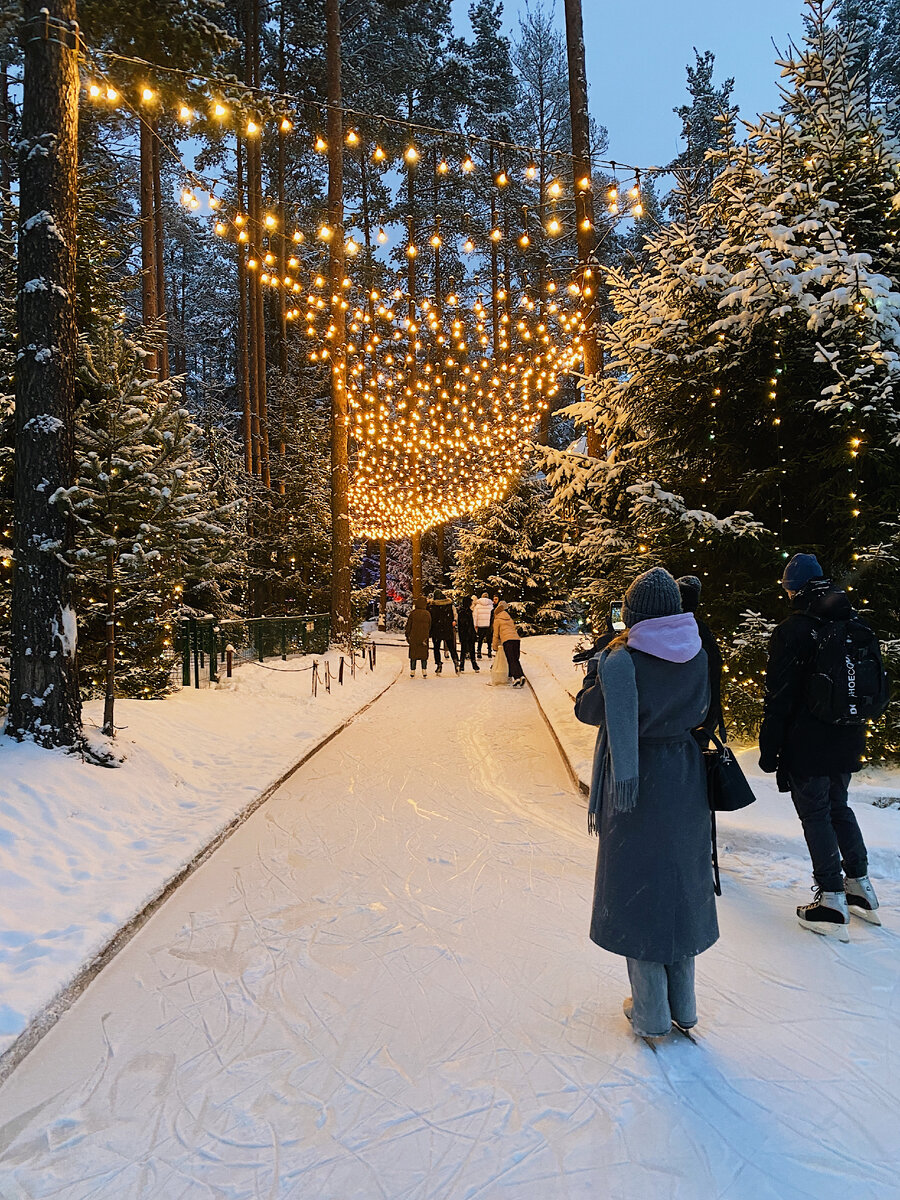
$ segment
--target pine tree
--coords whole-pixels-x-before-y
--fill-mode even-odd
[[[226,532],[209,494],[209,472],[198,464],[190,448],[198,434],[172,381],[161,381],[146,368],[147,350],[110,325],[89,344],[82,339],[80,376],[82,393],[76,428],[77,479],[73,486],[58,493],[54,501],[72,513],[79,531],[73,560],[78,572],[86,627],[102,620],[106,630],[103,670],[105,687],[104,734],[114,737],[114,701],[119,688],[132,695],[149,696],[166,689],[171,665],[171,619],[186,573],[201,574],[223,547]],[[97,672],[101,666],[88,651],[83,667]],[[96,651],[101,642],[95,629],[87,644]]]
[[[778,616],[780,565],[796,549],[814,550],[884,630],[900,596],[900,576],[877,544],[890,544],[900,500],[900,417],[893,398],[900,367],[900,275],[897,264],[900,158],[879,117],[870,113],[864,81],[853,72],[854,43],[832,24],[835,5],[809,0],[805,43],[780,62],[785,83],[782,109],[749,126],[747,142],[738,143],[732,114],[722,117],[720,143],[710,158],[716,170],[706,202],[647,241],[647,261],[632,272],[611,270],[608,279],[619,318],[612,327],[610,372],[594,383],[582,414],[595,418],[610,450],[603,463],[586,463],[571,455],[549,456],[556,496],[575,510],[585,532],[579,550],[598,583],[593,590],[604,601],[636,571],[659,561],[677,573],[691,571],[710,584],[704,598],[719,629],[733,630],[745,609]],[[583,567],[584,594],[592,591],[589,573]]]
[[[694,203],[708,195],[715,172],[715,166],[706,156],[717,147],[720,139],[720,118],[734,111],[731,102],[735,79],[729,77],[718,88],[713,82],[715,55],[709,50],[701,53],[694,48],[695,65],[687,64],[687,90],[691,98],[689,104],[678,106],[673,110],[682,121],[682,137],[686,148],[669,164],[679,183],[666,202],[675,214],[682,212],[685,198],[689,196]]]

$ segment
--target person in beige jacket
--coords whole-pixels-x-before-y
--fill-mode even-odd
[[[496,652],[502,644],[507,661],[510,679],[514,687],[524,687],[525,679],[520,663],[520,638],[505,601],[499,601],[494,609],[493,640],[493,650]]]

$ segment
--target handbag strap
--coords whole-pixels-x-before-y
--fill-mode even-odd
[[[714,878],[714,888],[716,896],[722,896],[717,845],[717,839],[716,816],[715,810],[710,810],[711,822],[712,862]]]

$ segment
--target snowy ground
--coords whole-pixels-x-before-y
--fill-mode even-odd
[[[900,1108],[900,885],[884,882],[885,929],[854,923],[849,946],[818,939],[796,926],[792,906],[805,895],[808,868],[801,854],[765,844],[726,856],[720,942],[699,959],[700,1045],[673,1036],[654,1053],[631,1035],[620,1008],[626,985],[624,963],[589,944],[587,930],[595,845],[585,834],[585,799],[573,786],[530,693],[489,687],[485,675],[445,676],[404,679],[286,783],[153,917],[0,1089],[0,1197],[66,1200],[497,1200],[708,1200],[896,1200],[900,1157],[896,1118]],[[900,813],[863,807],[900,830]],[[537,643],[524,659],[537,672]]]
[[[396,674],[397,661],[383,656],[372,674],[360,669],[355,679],[311,697],[310,658],[245,664],[217,688],[198,691],[187,689],[161,701],[120,701],[116,707],[119,750],[128,756],[122,768],[109,770],[0,738],[0,1053],[110,937],[242,809],[308,751],[384,688]],[[86,705],[86,724],[101,722],[102,704]]]

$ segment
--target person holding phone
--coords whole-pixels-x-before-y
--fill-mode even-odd
[[[691,734],[709,711],[710,693],[707,661],[693,615],[683,612],[676,579],[660,567],[638,576],[626,593],[622,614],[625,627],[592,662],[593,669],[576,699],[575,714],[580,721],[598,727],[589,802],[589,830],[600,835],[590,936],[602,948],[625,957],[633,994],[622,1005],[636,1035],[651,1039],[667,1036],[673,1024],[686,1033],[697,1021],[694,975],[694,959],[719,938],[710,850],[711,824],[705,769],[700,748]]]

